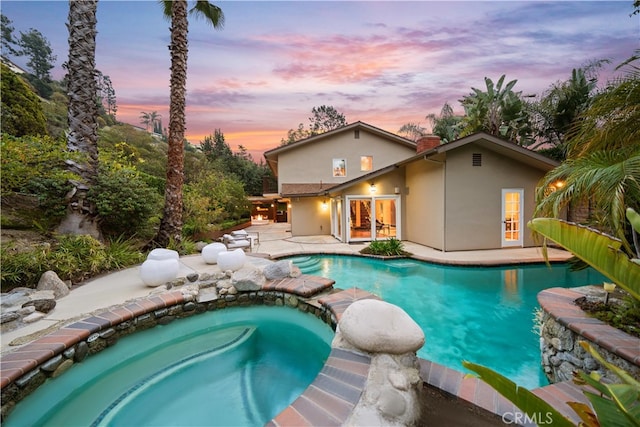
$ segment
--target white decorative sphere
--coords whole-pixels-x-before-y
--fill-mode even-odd
[[[179,256],[178,252],[174,250],[162,248],[156,248],[151,251],[147,256],[147,260],[155,260],[174,259],[178,260]]]
[[[216,264],[218,257],[219,253],[224,252],[227,250],[226,246],[221,243],[217,242],[206,245],[201,252],[202,257],[206,264]]]
[[[236,271],[240,269],[244,266],[246,259],[245,252],[239,248],[232,251],[222,252],[218,253],[217,263],[219,267],[222,271]]]
[[[144,284],[151,287],[156,287],[175,279],[179,271],[179,262],[176,258],[160,259],[147,259],[140,267],[140,276]]]

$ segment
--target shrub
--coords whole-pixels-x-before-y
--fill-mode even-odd
[[[409,255],[409,253],[404,250],[403,245],[401,241],[395,238],[391,238],[387,240],[379,240],[371,242],[368,247],[361,250],[361,253],[366,254],[385,256],[400,256]]]
[[[77,283],[104,272],[140,263],[144,260],[144,255],[136,248],[132,242],[121,238],[103,244],[88,235],[74,236],[66,235],[57,237],[57,241],[52,244],[47,243],[21,251],[11,245],[2,245],[0,252],[2,265],[2,269],[0,274],[2,290],[6,291],[19,286],[35,288],[41,276],[45,271],[52,270],[63,280],[68,280]]]
[[[154,189],[150,188],[134,169],[128,168],[106,168],[101,171],[95,184],[89,191],[88,198],[95,204],[101,223],[101,228],[104,234],[108,236],[126,235],[131,236],[137,235],[142,238],[152,235],[154,222],[161,211],[162,198]]]

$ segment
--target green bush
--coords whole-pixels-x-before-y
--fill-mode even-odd
[[[101,223],[101,229],[106,236],[117,236],[121,235],[132,236],[136,235],[141,238],[149,237],[153,232],[153,226],[161,212],[162,198],[153,188],[149,187],[134,169],[122,167],[102,169],[95,184],[89,191],[88,198],[95,204]]]
[[[88,235],[74,236],[65,235],[57,237],[56,241],[51,244],[47,243],[21,251],[11,245],[2,245],[0,252],[2,267],[0,275],[2,292],[21,286],[35,288],[41,276],[45,271],[52,270],[63,280],[69,280],[74,283],[78,283],[105,272],[141,263],[144,259],[144,255],[138,250],[132,242],[119,238],[103,244]]]
[[[366,254],[385,256],[402,256],[409,255],[409,253],[405,251],[403,245],[401,241],[395,238],[391,238],[387,240],[379,240],[371,242],[368,247],[361,250],[361,253]]]

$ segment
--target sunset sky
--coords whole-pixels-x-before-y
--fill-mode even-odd
[[[484,88],[484,76],[496,81],[504,73],[507,80],[518,79],[514,90],[537,96],[555,82],[569,78],[572,69],[596,60],[610,58],[612,65],[602,70],[603,79],[610,78],[614,66],[631,56],[640,45],[640,15],[631,16],[633,1],[617,2],[541,2],[495,1],[491,2],[309,1],[211,2],[221,7],[226,18],[223,30],[214,30],[202,20],[190,19],[186,138],[194,145],[219,128],[234,151],[243,144],[258,162],[264,150],[278,146],[288,130],[309,122],[313,106],[332,105],[351,123],[359,120],[394,133],[407,122],[426,124],[425,115],[438,112],[446,101],[458,112],[462,111],[458,100],[471,92],[471,87]],[[169,118],[169,22],[163,18],[161,6],[155,1],[99,1],[96,67],[111,78],[118,104],[117,120],[140,126],[140,112],[158,111],[166,128]],[[67,1],[1,1],[1,12],[13,22],[16,36],[34,27],[47,38],[57,59],[52,77],[61,80],[68,51],[66,22],[69,7]],[[26,59],[12,58],[19,65],[24,66]]]

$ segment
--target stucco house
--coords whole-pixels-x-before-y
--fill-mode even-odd
[[[533,216],[536,187],[545,173],[559,164],[555,161],[504,139],[480,132],[443,145],[435,135],[422,138],[417,143],[361,122],[357,122],[338,129],[265,152],[265,158],[278,179],[278,199],[286,203],[293,236],[330,234],[342,242],[361,242],[394,237],[446,251],[473,250],[536,246],[525,224]]]

